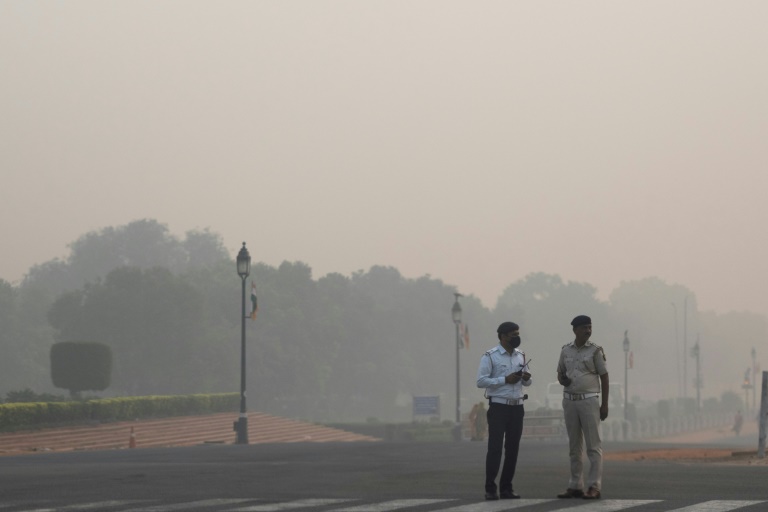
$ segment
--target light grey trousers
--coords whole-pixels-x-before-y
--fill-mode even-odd
[[[571,475],[568,487],[572,489],[584,489],[583,464],[583,457],[584,445],[586,442],[586,450],[590,465],[587,481],[587,487],[594,486],[597,490],[601,490],[602,468],[602,452],[600,430],[600,397],[593,397],[583,400],[575,400],[563,399],[564,418],[569,439],[569,450]]]

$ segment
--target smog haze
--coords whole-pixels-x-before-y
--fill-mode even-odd
[[[231,252],[248,240],[254,259],[275,265],[284,260],[309,262],[316,274],[352,272],[376,264],[395,265],[405,276],[433,275],[481,298],[491,308],[507,284],[537,270],[595,285],[603,298],[622,281],[654,276],[692,288],[702,309],[767,312],[764,232],[768,118],[768,72],[764,64],[768,7],[763,2],[524,3],[492,2],[172,2],[10,2],[0,5],[2,145],[0,157],[4,195],[0,227],[5,242],[0,277],[16,283],[32,265],[67,255],[66,245],[85,232],[148,217],[166,222],[175,234],[206,226],[221,234]]]

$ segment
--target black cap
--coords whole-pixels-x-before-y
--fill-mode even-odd
[[[592,322],[590,317],[585,315],[579,315],[574,318],[571,322],[572,327],[577,327],[585,325],[591,325]]]
[[[503,334],[511,332],[519,329],[519,327],[516,323],[509,321],[501,323],[497,329],[497,334]]]

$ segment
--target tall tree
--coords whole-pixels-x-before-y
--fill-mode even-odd
[[[57,259],[31,267],[22,286],[34,286],[43,283],[54,294],[79,288],[86,283],[102,279],[114,269],[125,266],[146,269],[160,266],[179,274],[195,268],[209,266],[229,259],[228,251],[224,248],[220,235],[211,232],[207,229],[187,231],[184,241],[170,234],[168,226],[152,219],[136,220],[124,226],[110,227],[84,234],[69,245],[70,255],[63,261]]]
[[[3,355],[0,359],[0,394],[4,394],[14,389],[33,388],[43,388],[48,385],[47,354],[51,339],[52,330],[45,322],[45,312],[50,302],[42,289],[23,289],[11,286],[8,282],[0,280],[0,351]]]
[[[631,374],[633,382],[643,382],[645,395],[660,398],[671,398],[684,394],[683,383],[684,373],[688,380],[688,397],[695,396],[693,389],[694,366],[690,357],[690,350],[694,344],[700,327],[695,294],[681,285],[668,284],[655,276],[643,279],[623,282],[610,294],[609,300],[616,322],[629,332],[630,345],[633,353],[634,367]],[[688,343],[682,339],[687,331]]]
[[[745,311],[735,311],[719,314],[709,311],[699,314],[699,323],[700,331],[695,334],[699,335],[702,383],[704,392],[711,390],[708,394],[720,389],[728,389],[744,397],[744,391],[741,387],[746,369],[753,370],[751,352],[754,347],[757,357],[756,362],[765,361],[766,351],[765,341],[768,336],[768,323],[765,316]],[[753,390],[749,390],[749,406],[752,407],[754,401],[756,407],[760,408],[760,380],[755,381],[756,376],[750,371],[753,386],[758,385],[753,396]]]
[[[204,362],[196,360],[196,354],[201,342],[199,335],[202,330],[202,300],[196,289],[181,278],[173,276],[167,269],[157,268],[145,270],[129,267],[123,267],[110,272],[103,282],[87,286],[83,290],[62,295],[51,308],[49,319],[52,325],[59,330],[60,339],[85,339],[98,340],[112,347],[115,359],[114,388],[123,392],[136,395],[166,392],[190,392],[199,390],[201,377],[205,372]]]
[[[608,356],[617,355],[614,340],[618,335],[616,327],[612,325],[610,313],[606,304],[597,299],[595,287],[586,283],[567,282],[557,275],[542,273],[532,273],[507,287],[499,298],[494,313],[497,322],[504,320],[512,320],[520,324],[523,341],[521,348],[533,360],[531,370],[537,376],[532,387],[530,396],[545,397],[547,384],[556,381],[555,369],[561,348],[565,344],[573,341],[573,333],[570,324],[571,319],[580,314],[586,314],[593,319],[594,328],[593,341],[605,348]]]

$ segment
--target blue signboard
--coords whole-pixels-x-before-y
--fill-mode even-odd
[[[440,416],[440,403],[439,396],[413,396],[413,414],[415,415]]]

